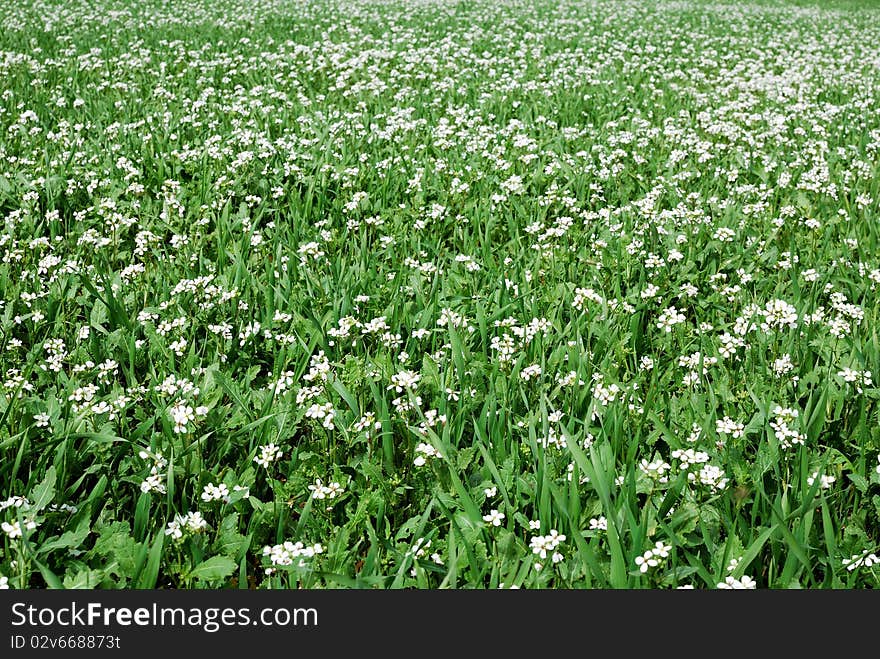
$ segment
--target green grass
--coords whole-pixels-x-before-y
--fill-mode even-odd
[[[0,1],[0,522],[0,583],[13,588],[672,588],[677,587],[876,588],[880,500],[878,392],[870,375],[879,373],[880,193],[880,14],[876,3],[544,2],[316,0]]]

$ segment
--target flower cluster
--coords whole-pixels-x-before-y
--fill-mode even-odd
[[[199,534],[205,532],[208,528],[208,524],[199,511],[182,514],[177,514],[173,520],[166,525],[165,534],[175,540],[182,540],[188,535]]]
[[[308,546],[301,542],[296,542],[286,541],[272,546],[265,546],[262,550],[262,555],[268,559],[272,567],[267,567],[264,571],[268,574],[274,573],[276,567],[285,567],[295,565],[298,567],[307,567],[306,559],[310,559],[324,552],[323,544],[317,543]]]
[[[750,577],[745,575],[738,579],[732,576],[727,576],[724,581],[717,584],[718,589],[738,590],[743,589],[756,589],[756,582]]]
[[[564,558],[563,554],[558,550],[559,546],[566,540],[565,534],[559,534],[557,530],[551,529],[547,535],[542,535],[534,536],[530,538],[529,546],[533,554],[538,556],[543,560],[550,556],[552,563],[560,563]],[[537,561],[534,565],[536,570],[542,569],[543,563]]]
[[[278,446],[271,442],[270,444],[258,447],[258,455],[253,459],[258,465],[267,469],[275,462],[277,462],[283,456],[283,451]]]
[[[636,557],[635,562],[636,566],[641,573],[646,573],[650,570],[659,567],[669,555],[672,547],[666,544],[661,541],[657,541],[654,547],[645,551],[642,555]]]

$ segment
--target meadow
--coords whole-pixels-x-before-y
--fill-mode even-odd
[[[880,585],[880,432],[876,378],[880,372],[880,6],[876,3],[540,0],[0,0],[0,588],[871,588]]]

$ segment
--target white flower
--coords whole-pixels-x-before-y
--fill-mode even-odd
[[[548,552],[553,552],[560,544],[566,540],[566,536],[553,529],[545,536],[535,536],[530,539],[530,547],[535,555],[539,555],[541,559],[546,559]]]
[[[661,541],[657,541],[652,549],[647,550],[640,556],[636,557],[635,563],[641,573],[646,573],[651,569],[659,566],[662,559],[668,558],[671,546],[666,544]]]
[[[636,565],[642,573],[646,573],[650,568],[658,566],[659,562],[654,555],[652,550],[648,550],[643,555],[636,557],[635,562]]]
[[[657,328],[663,330],[668,333],[670,333],[675,325],[683,323],[686,321],[686,316],[673,306],[663,310],[663,311],[660,315],[656,324]]]
[[[496,527],[500,526],[505,517],[505,514],[500,512],[496,509],[492,509],[489,514],[483,516],[483,520],[491,525]]]
[[[742,437],[745,427],[742,423],[733,420],[728,416],[723,417],[725,418],[716,421],[716,432],[720,434],[728,434],[735,438]]]
[[[737,579],[732,576],[726,576],[725,581],[717,584],[717,589],[728,589],[732,590],[745,589],[756,589],[756,582],[750,577],[744,575],[741,579]]]
[[[866,551],[861,554],[857,554],[848,559],[843,559],[842,563],[850,572],[860,567],[872,567],[873,565],[880,564],[880,557],[873,553]]]
[[[157,473],[151,473],[146,479],[141,482],[140,487],[141,492],[146,493],[156,491],[154,492],[165,493],[166,491],[165,484],[161,475]]]
[[[0,526],[10,539],[22,538],[22,531],[20,523],[17,520],[11,523],[3,522]]]
[[[183,515],[177,514],[173,520],[166,525],[165,535],[170,536],[176,540],[183,538],[185,532],[194,533],[199,533],[208,528],[207,522],[202,516],[200,512],[189,512]]]
[[[660,541],[655,543],[655,546],[652,551],[654,555],[658,557],[664,558],[668,557],[669,553],[671,550],[671,546],[667,545]]]
[[[819,475],[818,472],[814,472],[812,475],[807,478],[807,482],[809,486],[813,486],[817,477],[819,478],[820,482],[820,489],[825,490],[831,488],[832,484],[836,481],[836,477],[825,475],[826,474]]]
[[[319,404],[315,403],[308,408],[305,413],[306,417],[322,421],[322,426],[331,430],[335,428],[334,422],[335,412],[332,403]]]
[[[781,358],[774,360],[772,367],[774,374],[779,377],[791,372],[794,368],[794,364],[792,363],[790,354],[785,353]]]
[[[415,541],[410,549],[408,550],[407,555],[411,555],[418,559],[424,556],[431,545],[431,540],[427,540],[422,537],[418,537]]]
[[[720,467],[710,464],[706,464],[701,467],[698,474],[689,473],[688,477],[690,481],[699,480],[700,483],[714,490],[723,490],[727,485],[728,481]]]
[[[761,325],[762,330],[766,332],[772,329],[783,329],[788,327],[793,328],[797,326],[798,316],[795,307],[791,305],[783,300],[776,299],[767,303],[760,313],[764,316],[765,320]]]
[[[337,482],[332,482],[328,485],[324,485],[321,479],[316,479],[315,483],[307,487],[312,493],[312,498],[321,500],[326,498],[333,499],[340,495],[344,492],[344,488]]]
[[[271,442],[270,444],[258,447],[259,454],[254,457],[254,462],[263,467],[268,469],[270,465],[278,460],[282,457],[283,453],[278,446]]]
[[[295,559],[300,559],[298,563],[301,567],[305,564],[303,559],[308,558],[312,558],[317,555],[323,553],[324,549],[320,543],[308,546],[300,542],[294,543],[290,541],[272,546],[265,546],[262,551],[263,556],[268,557],[272,565],[289,566],[293,564]]]
[[[179,357],[183,356],[188,343],[186,339],[182,337],[182,338],[169,344],[169,348]]]
[[[413,390],[417,388],[418,383],[420,380],[420,375],[412,371],[404,370],[393,375],[391,379],[391,384],[386,389],[396,391],[397,393],[401,393],[405,390]]]
[[[165,532],[165,536],[170,536],[175,539],[180,539],[183,535],[183,531],[180,522],[176,519],[167,524]]]
[[[647,476],[660,483],[664,483],[668,482],[668,477],[664,474],[672,467],[667,463],[660,459],[649,462],[645,459],[642,459],[639,465],[639,469]]]
[[[202,500],[208,502],[218,500],[229,501],[229,490],[227,485],[223,483],[216,486],[212,483],[208,483],[203,489],[201,496]]]
[[[188,430],[188,423],[195,419],[194,410],[191,406],[187,405],[182,401],[178,400],[172,406],[169,411],[174,425],[174,433],[186,433]]]
[[[542,374],[542,369],[540,365],[536,364],[533,364],[526,367],[521,370],[520,375],[521,379],[525,381],[529,381],[537,378]]]
[[[181,519],[189,531],[196,533],[200,532],[208,527],[207,521],[202,516],[200,512],[189,512]]]
[[[443,456],[434,447],[429,444],[423,442],[418,444],[415,450],[419,454],[414,460],[414,465],[419,467],[425,465],[428,458],[440,458]]]
[[[648,284],[640,293],[641,299],[646,300],[655,297],[660,291],[659,287],[653,284]]]

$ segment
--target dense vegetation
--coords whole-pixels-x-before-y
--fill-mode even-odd
[[[880,484],[878,412],[880,240],[880,12],[869,4],[544,1],[202,0],[0,0],[0,587],[28,587],[471,587],[877,587]]]

